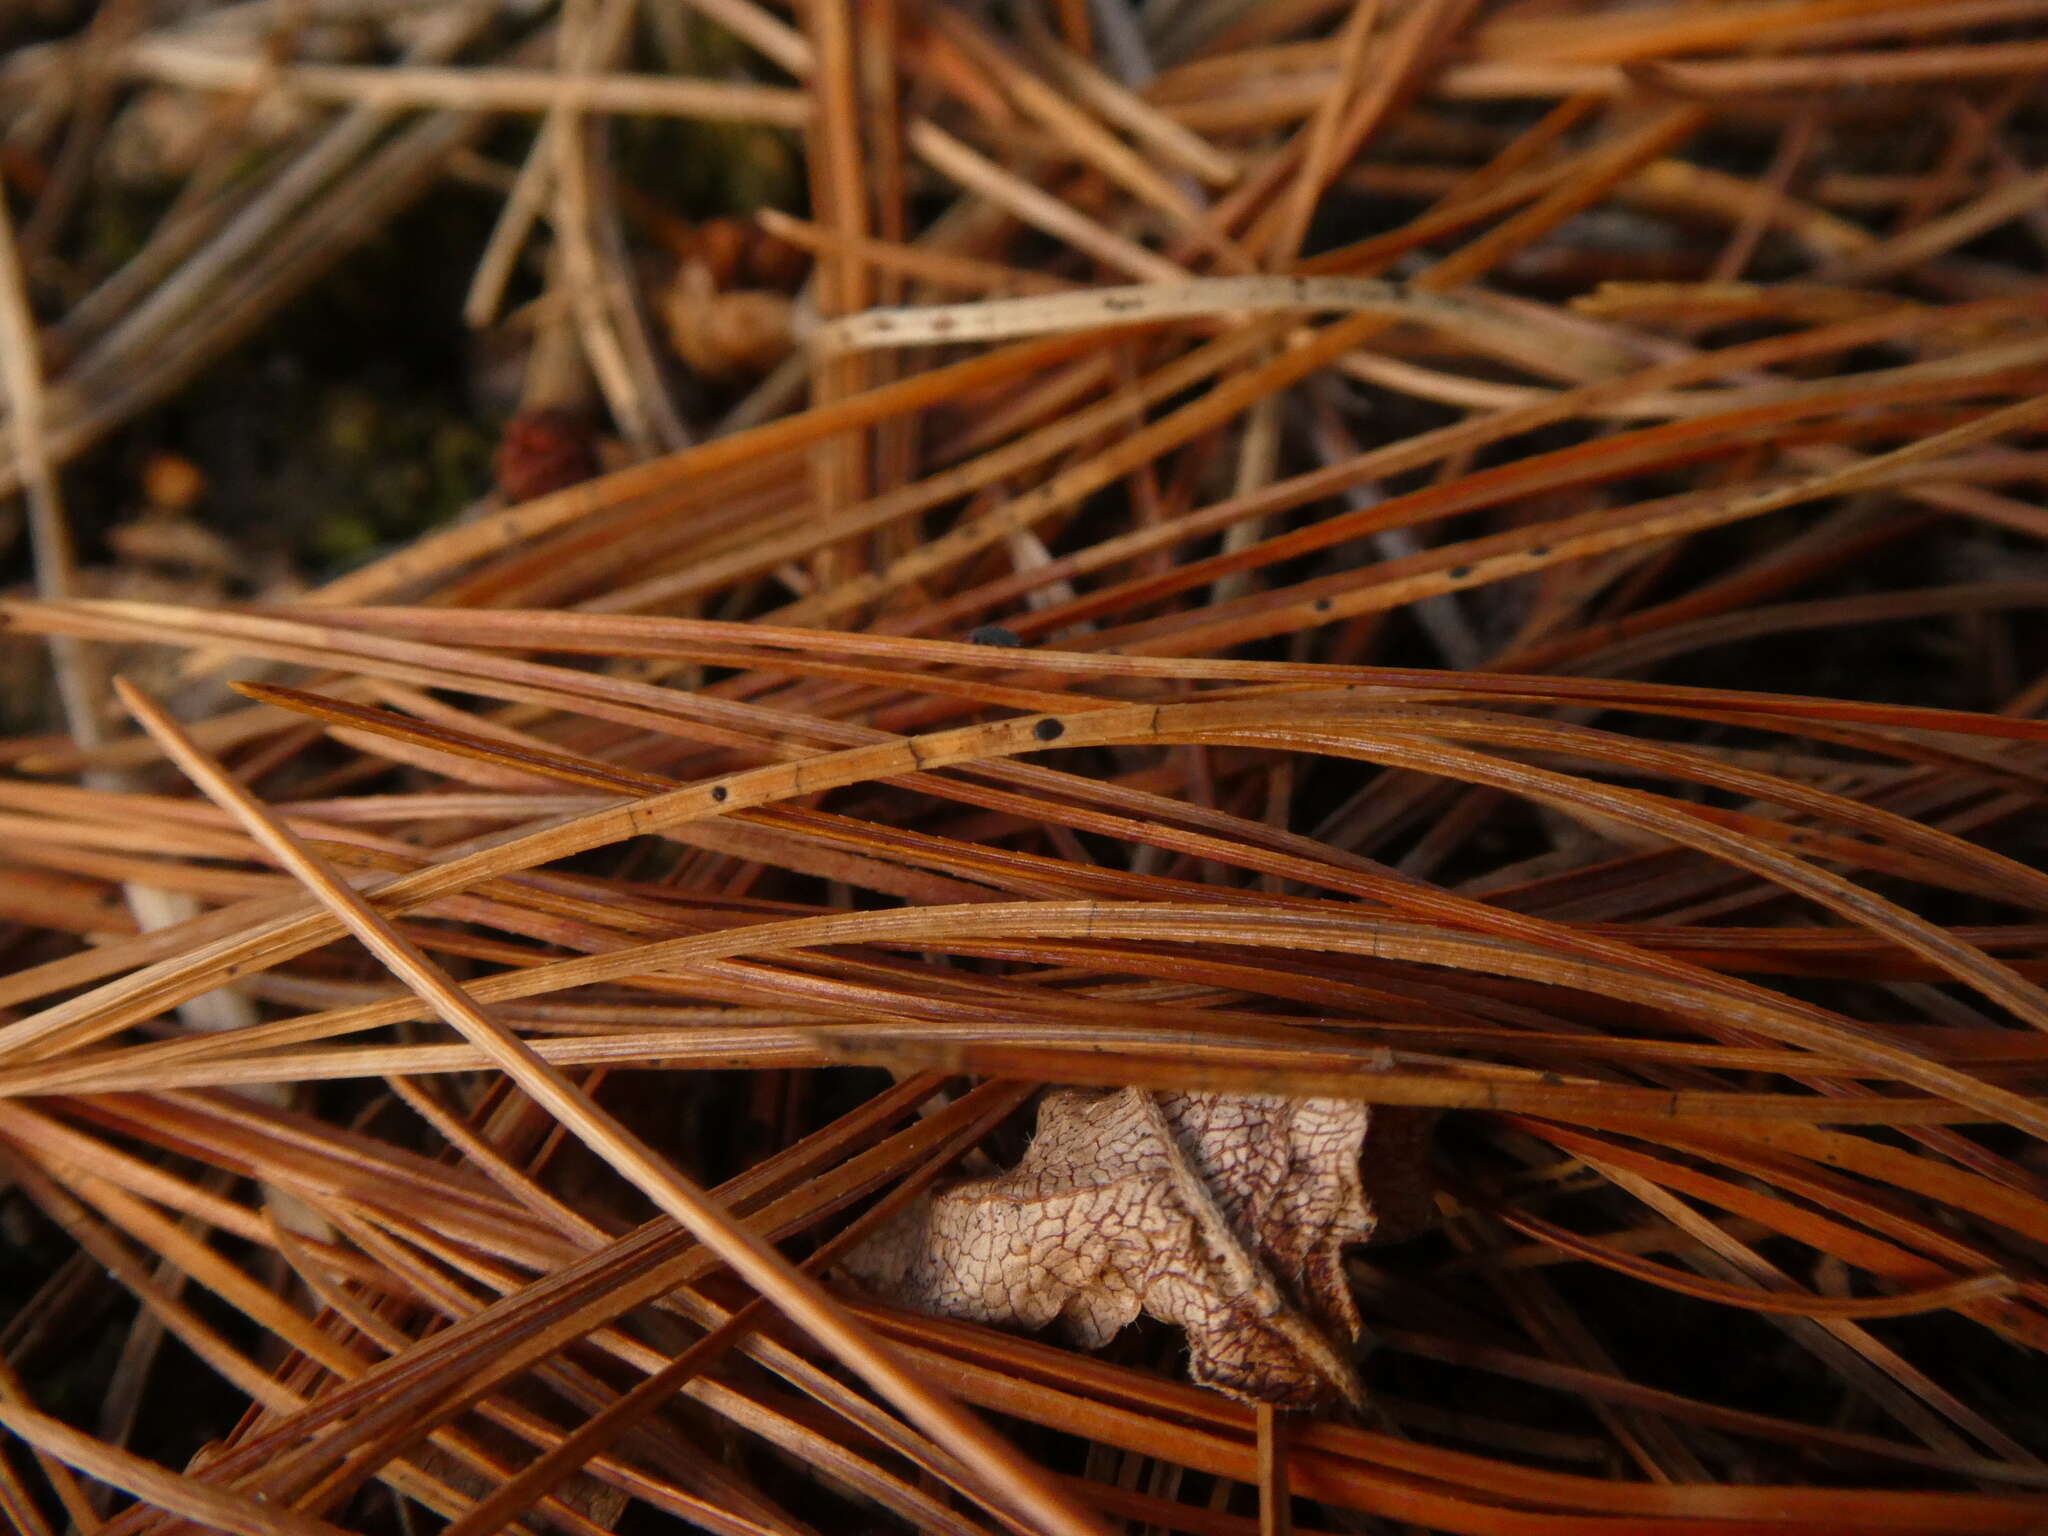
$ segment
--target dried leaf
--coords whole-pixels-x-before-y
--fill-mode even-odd
[[[905,1305],[949,1317],[1036,1329],[1057,1321],[1082,1347],[1100,1348],[1142,1311],[1187,1331],[1193,1379],[1239,1398],[1301,1407],[1362,1394],[1349,1358],[1329,1336],[1355,1341],[1363,1329],[1342,1268],[1341,1249],[1372,1236],[1377,1216],[1360,1169],[1370,1124],[1400,1118],[1358,1102],[1214,1093],[1154,1094],[1135,1088],[1105,1094],[1063,1089],[1042,1101],[1036,1139],[1009,1172],[940,1189],[911,1207],[849,1257],[847,1268],[861,1282]],[[1419,1151],[1422,1138],[1411,1125],[1403,1139]]]

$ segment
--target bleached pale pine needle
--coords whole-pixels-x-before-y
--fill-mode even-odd
[[[817,325],[810,333],[811,344],[826,352],[965,342],[985,342],[1213,316],[1298,313],[1373,312],[1453,330],[1501,322],[1452,299],[1414,292],[1397,283],[1358,278],[1238,276],[1168,281],[963,304],[872,309]]]
[[[225,92],[275,91],[287,97],[351,103],[381,108],[543,113],[561,109],[799,127],[809,120],[811,108],[804,92],[767,86],[656,75],[553,72],[496,67],[279,65],[256,55],[234,55],[164,38],[135,43],[123,57],[128,74],[162,83]]]

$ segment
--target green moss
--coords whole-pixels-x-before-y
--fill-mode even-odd
[[[333,491],[308,527],[308,542],[323,564],[346,564],[361,560],[383,545],[408,539],[451,518],[488,485],[491,444],[488,434],[454,403],[419,397],[388,398],[359,385],[342,384],[325,391],[311,455],[317,477]]]

